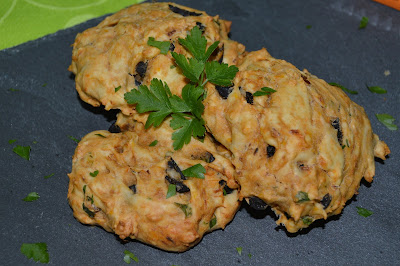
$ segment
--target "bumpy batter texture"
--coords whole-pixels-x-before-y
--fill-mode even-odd
[[[384,159],[390,151],[384,142],[380,141],[377,135],[373,134],[370,123],[362,107],[351,101],[342,90],[329,84],[305,71],[300,71],[288,62],[271,57],[266,50],[248,53],[238,65],[239,71],[234,80],[234,86],[230,88],[215,87],[209,84],[208,96],[205,102],[205,111],[204,118],[210,131],[216,139],[232,152],[234,165],[237,173],[236,178],[241,187],[240,195],[256,208],[263,209],[269,205],[280,217],[277,223],[284,224],[289,232],[295,232],[310,225],[313,221],[340,213],[346,202],[356,193],[363,177],[370,183],[375,173],[374,156]],[[264,91],[261,96],[255,96],[257,91]],[[277,92],[268,92],[267,86]]]
[[[145,130],[143,124],[121,116],[117,124],[124,131],[120,133],[111,133],[107,131],[97,131],[90,133],[81,140],[73,158],[72,171],[69,175],[70,181],[68,193],[69,202],[74,212],[74,216],[82,223],[102,226],[106,231],[114,232],[123,239],[132,238],[168,251],[184,251],[199,242],[205,233],[223,227],[231,221],[239,206],[237,186],[233,178],[234,169],[223,148],[217,146],[207,137],[204,142],[193,140],[181,150],[173,151],[171,138],[172,130],[166,122],[156,129]],[[204,179],[182,175],[182,171],[197,164],[201,164],[206,170]],[[167,198],[168,190],[171,184],[175,185],[174,195]],[[149,146],[155,140],[159,142],[154,146]]]

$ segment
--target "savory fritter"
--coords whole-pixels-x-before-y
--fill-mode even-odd
[[[68,198],[76,218],[82,223],[102,226],[106,231],[115,232],[121,239],[130,238],[138,240],[168,251],[183,251],[198,243],[206,232],[225,227],[232,219],[239,206],[237,185],[233,179],[234,170],[229,158],[229,153],[221,147],[217,147],[207,136],[203,142],[194,139],[180,151],[173,151],[171,136],[172,131],[167,122],[158,127],[145,130],[143,124],[121,115],[116,125],[123,130],[120,134],[107,131],[96,131],[88,134],[80,141],[73,158],[72,172],[68,175],[70,179]],[[200,163],[206,170],[204,179],[195,177],[183,171]]]
[[[124,101],[124,94],[142,83],[150,84],[151,79],[158,78],[168,83],[172,93],[180,96],[181,89],[187,82],[180,69],[175,66],[171,53],[161,54],[160,49],[148,44],[149,37],[159,42],[169,42],[169,50],[181,54],[188,55],[187,51],[179,43],[178,38],[185,38],[190,30],[197,25],[202,30],[208,46],[217,41],[228,40],[228,34],[231,22],[220,20],[218,16],[212,17],[201,11],[171,3],[142,3],[122,10],[108,17],[97,26],[86,30],[82,33],[78,34],[73,45],[72,61],[69,70],[75,74],[76,88],[82,100],[94,106],[104,105],[106,110],[113,109],[121,109],[124,114],[131,114],[135,110]],[[223,43],[222,41],[210,59],[217,60],[223,55]]]
[[[232,152],[233,163],[236,168],[236,177],[241,188],[240,197],[246,199],[255,209],[264,209],[269,205],[280,217],[277,223],[284,224],[289,232],[295,232],[310,225],[313,221],[340,213],[346,202],[356,193],[363,177],[370,183],[375,173],[374,156],[384,159],[390,152],[387,146],[372,132],[370,123],[362,107],[351,101],[341,89],[332,86],[305,71],[301,71],[284,61],[272,57],[263,49],[249,54],[238,64],[239,70],[234,80],[234,86],[227,88],[208,85],[208,96],[204,102],[205,108],[204,119],[209,130],[217,140]]]

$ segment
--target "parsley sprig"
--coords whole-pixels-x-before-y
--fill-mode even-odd
[[[206,132],[202,115],[204,111],[203,101],[205,93],[204,85],[208,82],[221,86],[231,86],[233,79],[238,71],[237,67],[214,61],[208,62],[209,58],[218,46],[219,42],[215,42],[207,48],[207,39],[203,36],[201,30],[196,25],[184,39],[180,38],[178,41],[193,56],[188,59],[185,55],[174,52],[170,52],[176,64],[182,71],[183,75],[191,81],[182,89],[182,97],[172,94],[167,84],[159,79],[154,79],[151,81],[150,88],[145,85],[140,85],[138,89],[134,89],[124,95],[125,99],[129,104],[136,104],[136,110],[140,113],[150,112],[149,116],[145,124],[145,128],[153,127],[158,127],[167,117],[171,115],[170,127],[176,131],[172,135],[173,145],[174,149],[178,150],[182,148],[184,144],[188,144],[192,137],[199,138],[203,138]],[[149,45],[159,48],[162,53],[167,53],[166,49],[167,44],[149,38]]]

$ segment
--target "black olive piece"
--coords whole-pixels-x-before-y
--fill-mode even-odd
[[[253,94],[249,92],[246,92],[246,98],[245,96],[247,103],[252,104],[253,104]]]
[[[180,178],[183,180],[186,180],[186,178],[183,174],[181,170],[174,160],[171,157],[170,160],[168,162],[168,167],[172,169],[173,169],[180,174]]]
[[[203,33],[205,29],[205,26],[200,22],[196,22],[196,24]]]
[[[140,61],[136,66],[136,71],[142,79],[144,77],[147,69],[147,63],[146,63],[142,61]]]
[[[142,83],[142,82],[137,80],[136,78],[137,74],[135,77],[135,84],[138,88]]]
[[[328,193],[325,195],[324,196],[320,202],[324,207],[325,210],[330,204],[332,199],[332,196]]]
[[[137,191],[136,189],[136,185],[131,185],[133,186],[129,186],[129,187],[133,192],[135,195]]]
[[[189,187],[188,187],[184,184],[183,183],[183,182],[178,181],[168,176],[165,176],[165,179],[171,184],[177,185],[176,186],[176,192],[181,193],[189,192],[190,191]]]
[[[292,218],[291,217],[287,212],[284,212],[285,217],[288,219]]]
[[[272,157],[275,153],[276,149],[274,146],[270,145],[268,145],[267,148],[267,156],[268,158]]]
[[[229,39],[232,39],[232,33],[230,32],[229,31],[227,35]]]
[[[206,156],[207,154],[206,161],[207,163],[211,163],[216,160],[215,159],[215,158],[211,153],[207,152]]]
[[[227,182],[224,180],[220,180],[219,183],[220,186],[223,186],[223,188],[226,194],[231,194],[234,190],[227,186]]]
[[[193,155],[190,157],[195,160],[202,160],[208,163],[213,163],[211,162],[215,161],[215,157],[209,152],[204,152],[206,153]]]
[[[343,135],[340,124],[340,119],[338,118],[334,119],[336,120],[331,121],[331,125],[337,130],[337,138],[340,145],[344,144],[343,143]]]
[[[120,133],[121,131],[120,127],[114,123],[117,123],[114,121],[111,125],[108,130],[110,133]]]
[[[305,83],[310,84],[311,84],[309,80],[308,80],[306,76],[302,75],[301,76],[303,79]]]
[[[202,14],[203,13],[190,12],[192,11],[185,10],[169,4],[169,9],[173,12],[181,15],[185,17],[188,16],[201,16]]]
[[[248,199],[248,203],[250,206],[251,207],[256,210],[265,210],[268,206],[264,201],[257,197],[253,196],[253,197],[246,198]]]
[[[173,43],[170,43],[170,45],[169,49],[171,52],[174,51],[175,47]]]
[[[229,94],[233,91],[233,87],[224,87],[216,85],[215,87],[221,97],[221,98],[226,99],[228,98]]]

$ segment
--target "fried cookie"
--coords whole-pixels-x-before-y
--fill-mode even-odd
[[[133,88],[137,88],[141,83],[150,84],[151,79],[156,78],[161,79],[169,85],[173,94],[180,96],[182,87],[189,81],[183,76],[181,70],[175,64],[170,52],[162,54],[160,49],[148,44],[150,37],[159,42],[169,42],[169,50],[186,56],[188,53],[177,39],[186,37],[188,32],[197,25],[207,41],[207,46],[217,41],[221,41],[218,48],[211,56],[211,60],[219,60],[223,53],[223,41],[228,41],[228,33],[230,29],[230,22],[221,19],[217,16],[211,17],[204,12],[172,3],[143,3],[126,8],[108,17],[97,26],[78,34],[73,45],[72,60],[69,70],[75,74],[76,88],[82,100],[94,106],[104,105],[106,110],[115,109],[120,109],[123,113],[128,115],[134,113],[134,107],[127,104],[124,98],[124,94]]]
[[[271,57],[266,50],[248,53],[238,65],[239,71],[234,80],[234,86],[226,88],[208,84],[208,95],[204,102],[205,106],[204,117],[207,127],[216,139],[232,152],[233,163],[236,168],[236,178],[241,187],[240,197],[246,199],[255,209],[266,209],[268,204],[279,217],[278,224],[284,224],[289,232],[295,232],[310,225],[313,221],[335,215],[340,213],[348,200],[356,194],[362,178],[371,182],[375,173],[374,156],[384,159],[390,151],[386,144],[377,137],[372,131],[370,123],[362,107],[351,101],[341,89],[330,85],[307,72],[299,70],[288,62]]]
[[[74,155],[68,193],[68,199],[76,219],[85,224],[98,225],[110,232],[114,232],[122,239],[129,238],[138,240],[165,250],[178,252],[185,251],[199,242],[205,233],[224,227],[232,220],[239,206],[237,185],[233,178],[234,169],[230,161],[229,152],[213,143],[208,136],[203,142],[194,139],[178,151],[174,151],[171,138],[172,130],[166,122],[159,127],[146,130],[143,124],[125,116],[120,115],[116,125],[123,131],[119,133],[112,133],[108,131],[96,131],[88,134],[80,141]],[[204,179],[194,177],[183,171],[198,164],[202,165],[205,169]]]

